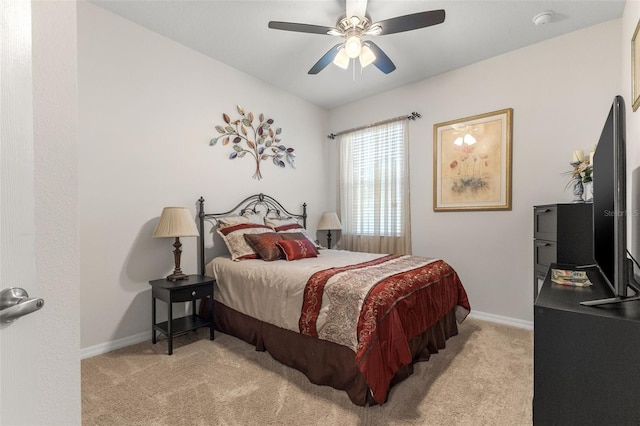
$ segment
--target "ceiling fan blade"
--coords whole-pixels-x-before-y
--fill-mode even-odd
[[[338,43],[323,55],[314,65],[307,73],[313,75],[317,74],[330,64],[336,56],[339,50],[343,43]]]
[[[353,16],[357,16],[361,18],[366,16],[367,0],[346,0],[346,17],[349,18]]]
[[[377,22],[373,25],[379,25],[382,29],[379,35],[398,33],[422,28],[442,23],[445,19],[445,12],[442,8],[438,10],[435,10],[400,16]]]
[[[374,43],[370,41],[366,41],[365,43],[372,50],[376,57],[373,63],[379,70],[386,74],[390,73],[396,69],[395,65],[390,59],[382,50],[381,48]]]
[[[334,30],[334,28],[330,27],[307,24],[286,22],[276,21],[271,21],[267,24],[269,28],[274,29],[306,33],[318,34],[322,34],[327,35],[330,30]]]

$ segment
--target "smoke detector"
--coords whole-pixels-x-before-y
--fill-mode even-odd
[[[540,13],[533,17],[532,22],[537,26],[546,24],[550,22],[551,22],[554,12],[550,10],[548,10]]]

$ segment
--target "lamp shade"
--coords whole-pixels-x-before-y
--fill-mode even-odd
[[[334,212],[323,212],[318,225],[317,230],[337,230],[341,229],[341,224],[336,213]]]
[[[376,58],[375,54],[373,52],[368,45],[364,44],[362,47],[361,52],[359,58],[362,69],[363,68],[374,62]]]
[[[360,55],[362,46],[361,42],[359,37],[355,36],[351,36],[345,41],[344,48],[345,52],[349,58],[356,58]]]
[[[188,237],[199,236],[199,233],[195,223],[188,209],[184,207],[165,207],[162,212],[160,219],[153,234],[153,237]]]
[[[338,52],[333,61],[333,63],[343,69],[347,69],[349,67],[350,59],[346,52],[344,48],[343,48],[338,51]]]

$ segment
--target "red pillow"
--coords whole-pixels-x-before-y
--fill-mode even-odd
[[[317,256],[315,248],[307,238],[299,240],[286,240],[276,241],[276,244],[281,248],[285,255],[287,261],[298,260],[298,259],[318,257]]]
[[[308,240],[308,239],[305,235],[305,234],[298,232],[279,232],[278,235],[280,235],[282,240],[299,240],[304,239]],[[321,253],[320,252],[314,244],[312,243],[317,254]]]
[[[290,233],[303,234],[312,244],[316,249],[323,248],[315,243],[304,227],[302,225],[295,223],[297,224],[288,224],[272,228],[278,233],[283,234]]]
[[[283,239],[280,235],[274,232],[268,232],[260,234],[244,234],[244,238],[251,248],[257,252],[260,258],[266,261],[273,261],[282,258],[282,252],[276,243]]]

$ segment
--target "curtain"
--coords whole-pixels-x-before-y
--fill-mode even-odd
[[[339,143],[339,198],[342,228],[342,236],[340,247],[347,250],[374,253],[411,254],[410,203],[408,159],[408,134],[406,120],[400,120],[342,134]]]

